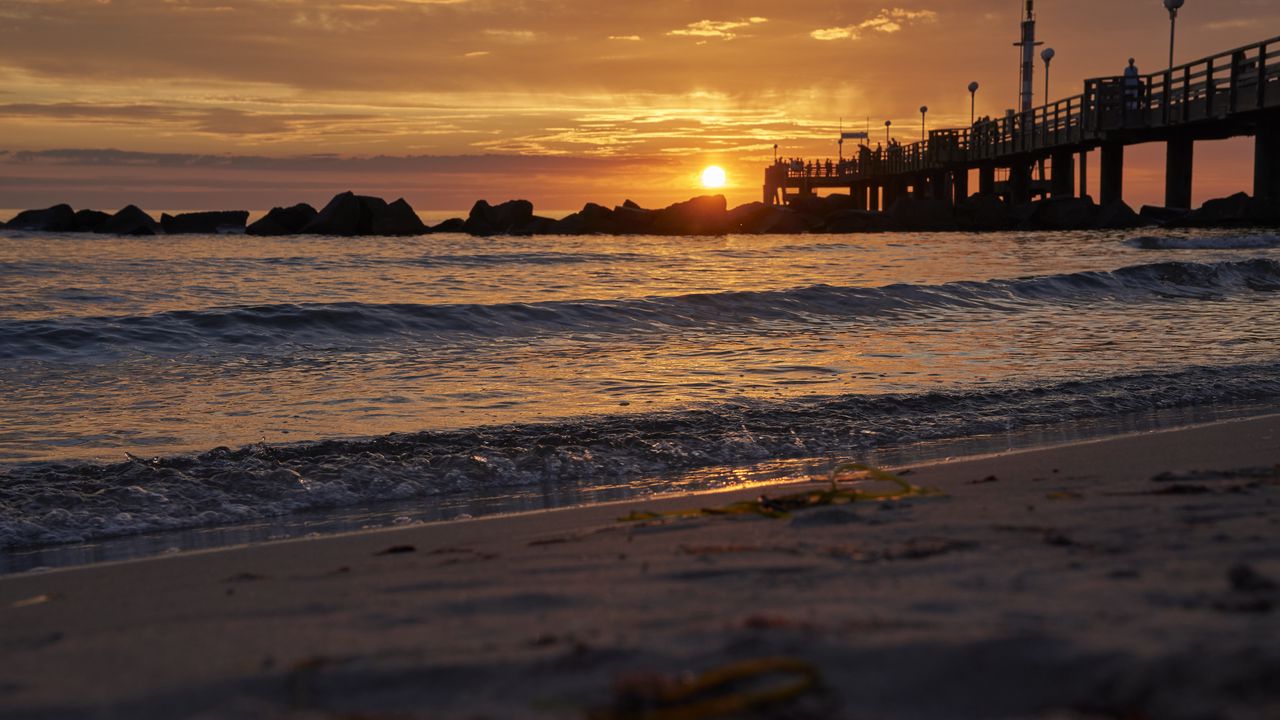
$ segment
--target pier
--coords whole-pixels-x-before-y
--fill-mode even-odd
[[[764,172],[764,202],[784,205],[793,195],[810,195],[822,188],[848,189],[858,210],[885,209],[906,192],[955,204],[970,196],[970,172],[977,170],[977,192],[997,195],[1010,202],[1023,203],[1038,197],[1082,197],[1088,185],[1088,152],[1100,149],[1099,202],[1104,205],[1122,200],[1126,146],[1160,141],[1167,144],[1165,207],[1191,209],[1195,142],[1243,136],[1256,137],[1253,196],[1280,203],[1280,36],[1140,77],[1137,84],[1120,76],[1087,79],[1081,94],[964,128],[931,130],[924,141],[873,150],[863,145],[852,158],[803,162],[777,161]]]

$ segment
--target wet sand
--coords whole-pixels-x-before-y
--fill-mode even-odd
[[[628,513],[715,507],[760,496],[761,490],[678,497],[294,541],[0,578],[0,717],[707,718],[1274,718],[1280,710],[1280,415],[917,467],[902,477],[941,494],[803,510],[778,519],[751,515],[618,522]]]

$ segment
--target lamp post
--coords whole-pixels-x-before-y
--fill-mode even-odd
[[[885,120],[884,124],[886,132],[886,149],[890,143],[890,127],[893,121],[889,120]]]
[[[1176,21],[1179,9],[1184,5],[1185,0],[1164,0],[1164,6],[1169,10],[1171,24],[1170,39],[1169,64],[1169,69],[1172,70],[1174,63],[1174,54],[1176,30]]]
[[[1047,48],[1041,52],[1041,59],[1043,60],[1045,68],[1045,87],[1044,106],[1050,104],[1049,87],[1049,76],[1050,64],[1056,53],[1052,48]]]
[[[975,113],[976,103],[976,93],[979,89],[980,85],[977,81],[973,81],[968,85],[968,89],[971,95],[971,127],[974,123],[976,117]]]
[[[924,142],[926,139],[926,117],[928,110],[928,106],[921,106],[920,110],[922,118],[922,125],[921,142]]]

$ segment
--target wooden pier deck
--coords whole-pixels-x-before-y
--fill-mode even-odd
[[[1256,139],[1254,195],[1280,201],[1280,36],[1140,77],[1137,87],[1118,76],[1086,80],[1082,93],[1020,113],[1014,113],[965,128],[932,130],[925,141],[875,150],[862,146],[853,158],[795,163],[780,161],[765,169],[764,202],[785,204],[792,193],[807,195],[821,188],[849,189],[857,207],[876,210],[907,191],[956,203],[969,195],[969,171],[978,170],[979,192],[998,194],[1014,202],[1026,202],[1036,195],[1072,196],[1087,186],[1087,152],[1100,148],[1099,201],[1105,205],[1123,198],[1124,146],[1152,142],[1168,142],[1166,207],[1190,208],[1195,141],[1253,135]],[[1041,164],[1053,172],[1034,182],[1032,165]],[[997,170],[1008,178],[997,183]]]

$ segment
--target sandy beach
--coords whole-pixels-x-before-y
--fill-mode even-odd
[[[813,508],[773,519],[754,514],[620,523],[627,514],[721,507],[760,496],[758,489],[447,523],[28,574],[0,579],[0,715],[11,718],[342,717],[381,718],[1268,718],[1280,714],[1279,588],[1280,415],[917,467],[901,474],[912,485],[937,489],[938,495]],[[764,495],[779,497],[811,485],[767,488]]]

